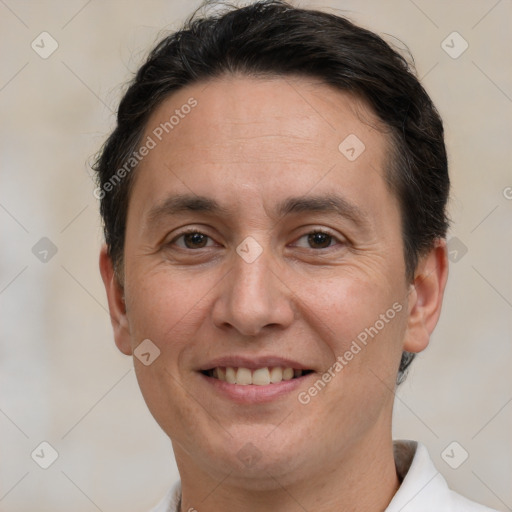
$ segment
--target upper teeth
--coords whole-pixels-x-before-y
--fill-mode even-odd
[[[292,368],[273,367],[271,368],[265,367],[252,370],[247,368],[239,367],[240,368],[228,367],[217,367],[210,371],[211,376],[218,379],[232,384],[245,385],[267,385],[271,383],[278,383],[284,380],[288,380],[302,375],[302,370],[295,370]]]

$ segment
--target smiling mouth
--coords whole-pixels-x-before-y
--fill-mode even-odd
[[[254,369],[250,369],[242,367],[217,367],[202,371],[201,373],[211,378],[226,382],[230,384],[263,386],[271,384],[277,384],[283,381],[299,378],[312,372],[312,370],[295,369],[290,367],[278,367],[265,367]]]

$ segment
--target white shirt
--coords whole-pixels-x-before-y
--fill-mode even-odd
[[[446,481],[436,469],[425,446],[413,441],[394,441],[394,448],[395,462],[398,474],[402,480],[401,485],[384,512],[497,512],[497,511],[471,501],[449,489]],[[154,508],[149,512],[180,512],[178,508],[181,495],[181,489],[180,482],[177,482],[164,499]]]

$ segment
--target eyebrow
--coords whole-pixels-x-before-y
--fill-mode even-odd
[[[157,221],[163,217],[171,216],[190,211],[210,213],[220,216],[229,214],[229,210],[223,207],[216,201],[207,197],[190,194],[182,194],[168,197],[160,204],[152,208],[149,212],[147,218],[150,225]]]
[[[284,216],[295,213],[310,212],[334,213],[346,218],[361,227],[369,223],[368,215],[360,208],[346,199],[336,194],[329,194],[325,195],[290,197],[280,204],[277,210],[279,216]]]
[[[357,206],[341,196],[334,194],[290,197],[278,204],[276,210],[276,216],[283,217],[293,214],[308,212],[334,213],[346,218],[358,226],[363,227],[369,223],[367,213]],[[168,198],[150,210],[147,217],[149,226],[162,218],[188,212],[202,212],[220,216],[228,216],[234,213],[228,208],[224,207],[215,200],[207,197],[190,194],[179,194]]]

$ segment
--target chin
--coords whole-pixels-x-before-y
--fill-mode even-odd
[[[229,474],[232,483],[238,482],[241,487],[254,490],[270,490],[306,477],[311,471],[310,464],[314,457],[315,448],[309,435],[301,435],[298,428],[279,430],[280,426],[265,424],[267,425],[242,425],[230,430],[232,437],[227,434],[215,442],[211,436],[206,435],[202,438],[210,440],[208,446],[202,448],[196,445],[196,449],[202,450],[201,459],[206,462],[205,457],[209,459],[208,465],[212,474]]]

